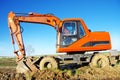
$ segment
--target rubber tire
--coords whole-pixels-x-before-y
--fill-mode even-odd
[[[55,58],[48,56],[47,57],[43,57],[43,58],[40,62],[39,66],[40,68],[38,69],[43,70],[45,70],[46,69],[45,64],[47,63],[51,64],[51,68],[50,69],[54,69],[58,68],[58,64],[56,60],[55,59]],[[48,69],[50,68],[46,68]]]
[[[102,68],[106,66],[109,66],[110,64],[109,60],[105,55],[101,53],[102,54],[98,53],[100,54],[95,54],[92,59],[90,63],[90,67],[93,68],[91,67]],[[101,61],[101,65],[100,63]]]

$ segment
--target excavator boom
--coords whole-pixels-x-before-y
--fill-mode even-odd
[[[60,22],[60,19],[53,15],[49,14],[43,14],[31,13],[27,14],[29,15],[23,16],[24,15],[20,16],[21,15],[17,16],[18,15],[13,12],[10,12],[8,16],[8,23],[12,39],[13,46],[15,42],[14,40],[14,36],[15,38],[19,48],[19,49],[20,50],[15,50],[14,53],[15,53],[17,57],[17,61],[19,61],[23,58],[24,58],[26,54],[25,51],[23,40],[21,32],[20,22],[35,23],[44,24],[49,25],[55,28],[56,29],[58,29],[58,26]],[[18,54],[19,51],[21,52],[21,55]]]

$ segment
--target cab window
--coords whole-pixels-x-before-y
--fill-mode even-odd
[[[75,35],[76,33],[76,22],[65,22],[63,25],[63,27],[62,34],[65,35]]]
[[[64,47],[69,45],[76,41],[77,39],[76,34],[77,36],[77,22],[75,21],[67,21],[69,22],[65,22],[63,23],[62,32],[61,41],[62,39],[61,44],[61,45],[65,46]]]
[[[79,36],[80,38],[84,36],[85,36],[85,32],[81,23],[79,21],[78,27],[79,25]]]

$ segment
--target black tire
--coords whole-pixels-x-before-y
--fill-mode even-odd
[[[90,67],[93,68],[91,67],[102,68],[106,66],[109,66],[110,64],[109,59],[103,54],[98,53],[100,54],[95,54],[92,59],[90,63]]]
[[[39,67],[40,70],[49,69],[54,69],[58,68],[58,64],[56,60],[55,59],[55,58],[48,56],[47,57],[43,57],[43,58],[40,62],[39,66],[40,68]]]

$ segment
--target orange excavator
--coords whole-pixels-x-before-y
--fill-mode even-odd
[[[16,42],[20,50],[15,50],[14,48],[14,52],[17,58],[17,60],[16,60],[18,64],[17,69],[18,72],[23,73],[29,70],[30,71],[35,71],[39,69],[42,70],[45,68],[59,68],[60,64],[65,64],[67,60],[68,61],[71,60],[73,61],[70,63],[75,63],[80,64],[88,62],[89,63],[93,66],[100,64],[102,68],[105,65],[109,65],[110,63],[109,58],[104,55],[100,53],[97,52],[100,51],[107,50],[111,49],[111,43],[110,36],[108,32],[91,32],[91,30],[89,30],[83,20],[79,18],[69,18],[61,20],[55,16],[50,14],[45,14],[31,13],[24,15],[23,15],[19,13],[10,12],[8,15],[8,23],[12,40],[12,44],[15,45]],[[62,53],[66,53],[66,54],[54,56],[42,56],[36,60],[32,60],[32,58],[26,58],[26,53],[22,35],[22,29],[20,25],[21,22],[32,23],[43,24],[52,26],[56,31],[57,33],[56,52]],[[85,52],[93,52],[92,54],[88,54]],[[102,60],[103,58],[104,60],[104,61]],[[101,61],[102,63],[102,64],[100,63]]]

